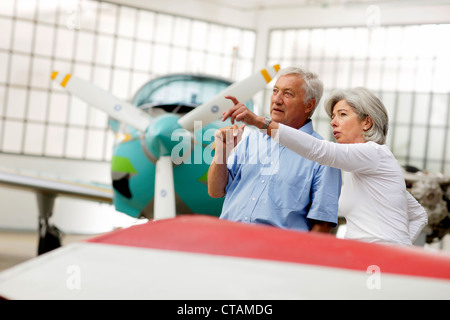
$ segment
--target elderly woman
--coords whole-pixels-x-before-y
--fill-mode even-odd
[[[273,121],[267,126],[267,134],[283,145],[304,157],[321,164],[345,170],[341,195],[339,201],[339,211],[347,220],[347,229],[345,238],[369,242],[389,244],[411,245],[427,223],[427,214],[423,208],[406,189],[401,168],[389,148],[384,145],[388,129],[388,117],[386,109],[380,100],[368,90],[364,88],[356,88],[351,90],[334,92],[325,104],[326,111],[331,118],[331,125],[337,143],[321,140]],[[223,119],[231,117],[232,122],[239,121],[261,128],[267,125],[265,119],[254,114],[233,97],[227,97],[234,102],[234,106],[224,113]],[[280,113],[283,108],[279,106]]]

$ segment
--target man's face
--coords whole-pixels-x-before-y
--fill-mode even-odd
[[[306,105],[304,103],[304,90],[302,86],[304,81],[299,76],[292,74],[280,76],[274,86],[271,98],[270,113],[272,120],[297,129],[304,125],[315,103],[314,99]]]

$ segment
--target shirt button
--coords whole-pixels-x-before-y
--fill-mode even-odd
[[[257,199],[254,197],[251,199],[254,201]]]
[[[244,217],[244,220],[247,221],[248,219],[248,217]]]
[[[261,180],[261,183],[264,183],[265,181],[266,180]]]

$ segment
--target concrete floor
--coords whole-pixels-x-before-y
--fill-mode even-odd
[[[0,272],[37,256],[38,244],[38,233],[31,231],[1,230],[0,231]],[[62,238],[62,245],[65,245],[69,243],[80,241],[94,237],[96,235],[79,235],[65,234]]]

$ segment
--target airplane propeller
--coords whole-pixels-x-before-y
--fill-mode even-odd
[[[50,77],[70,93],[77,96],[89,104],[107,113],[110,117],[134,128],[145,134],[145,140],[149,149],[157,158],[155,176],[154,207],[154,220],[176,217],[174,181],[173,176],[173,166],[171,156],[171,151],[178,142],[172,140],[172,133],[178,129],[185,129],[186,134],[193,137],[194,121],[201,121],[203,127],[219,118],[231,106],[231,102],[223,97],[227,95],[235,96],[240,101],[248,101],[259,91],[265,87],[276,75],[280,68],[278,64],[261,70],[253,75],[226,88],[210,100],[197,107],[180,118],[172,113],[160,116],[156,119],[152,119],[150,115],[133,105],[116,98],[108,92],[88,82],[70,74],[64,74],[54,71]]]
[[[120,121],[144,133],[150,124],[150,118],[148,114],[131,104],[120,100],[101,88],[70,74],[64,74],[54,71],[51,76],[54,81],[58,83],[69,92],[77,96],[83,100],[105,112],[111,117]]]

